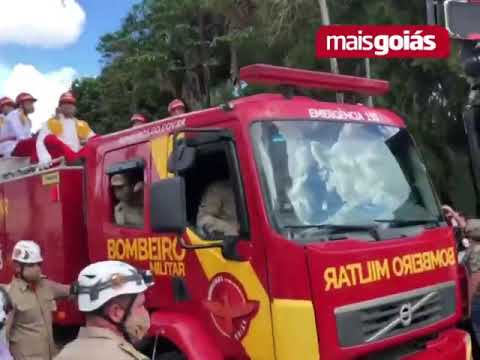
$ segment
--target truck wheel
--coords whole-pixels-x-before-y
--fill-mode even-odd
[[[187,358],[182,354],[178,352],[174,351],[174,352],[163,353],[156,356],[156,360],[187,360]]]

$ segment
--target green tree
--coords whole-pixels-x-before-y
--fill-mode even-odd
[[[104,66],[101,74],[96,79],[79,79],[73,87],[79,96],[79,111],[101,133],[128,127],[131,113],[140,111],[152,118],[166,117],[166,105],[175,97],[181,97],[191,110],[217,104],[233,97],[240,66],[258,62],[329,71],[329,59],[316,59],[314,46],[316,29],[321,25],[319,0],[144,0],[134,6],[118,31],[103,36],[98,45]],[[408,59],[394,60],[374,59],[371,63],[373,77],[390,80],[392,91],[386,96],[375,99],[375,105],[392,109],[402,115],[417,141],[430,169],[433,180],[444,202],[448,202],[468,213],[474,214],[476,200],[469,172],[466,142],[462,122],[462,110],[467,98],[468,86],[464,78],[454,49],[450,58],[445,60],[430,60]],[[425,24],[424,1],[410,2],[392,0],[329,0],[332,23],[345,24]],[[363,60],[340,60],[339,65],[342,73],[364,75]],[[332,95],[310,90],[309,95],[335,100]],[[249,93],[259,91],[254,87],[247,87]]]

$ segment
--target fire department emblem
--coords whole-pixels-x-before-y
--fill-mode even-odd
[[[209,312],[212,320],[215,326],[220,333],[225,336],[240,341],[245,336],[248,331],[251,320],[257,312],[258,308],[258,301],[248,300],[243,288],[236,279],[227,274],[222,273],[215,276],[212,280],[209,287],[207,299],[203,301],[203,305]]]

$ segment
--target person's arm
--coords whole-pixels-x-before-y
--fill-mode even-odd
[[[87,122],[83,120],[77,120],[77,126],[78,136],[81,144],[83,145],[90,139],[95,136],[96,136],[95,132],[92,130]]]
[[[451,225],[454,226],[461,228],[462,230],[466,227],[467,221],[464,217],[457,212],[453,210],[450,206],[445,205],[441,207],[443,211],[445,216]]]
[[[52,158],[46,147],[45,143],[45,139],[50,133],[47,126],[44,126],[40,131],[37,137],[36,142],[36,150],[40,165],[41,164],[47,164],[51,162]]]
[[[53,294],[55,300],[56,299],[66,298],[71,295],[70,292],[71,286],[69,285],[62,284],[48,279],[44,279],[45,284],[50,288]]]
[[[222,205],[222,197],[220,193],[222,190],[214,185],[215,186],[209,186],[202,199],[197,216],[197,227],[207,232],[206,235],[218,232],[227,235],[236,235],[238,232],[238,228],[233,224],[218,218],[218,213],[220,212]]]
[[[12,309],[7,316],[7,319],[5,323],[5,338],[8,345],[10,338],[11,334],[15,318],[16,309],[15,308],[15,304]]]

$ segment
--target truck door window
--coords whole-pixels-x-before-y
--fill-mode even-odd
[[[115,164],[108,172],[111,192],[112,216],[114,223],[119,226],[143,228],[144,224],[144,172],[143,167],[138,167],[132,166],[129,168],[121,165],[124,164]]]
[[[229,165],[227,147],[223,144],[211,144],[198,147],[194,166],[185,173],[188,209],[187,216],[189,222],[203,238],[218,239],[228,235],[239,235],[240,225],[239,217],[246,216],[239,208],[238,197],[242,198],[241,193],[235,185],[235,180]]]

